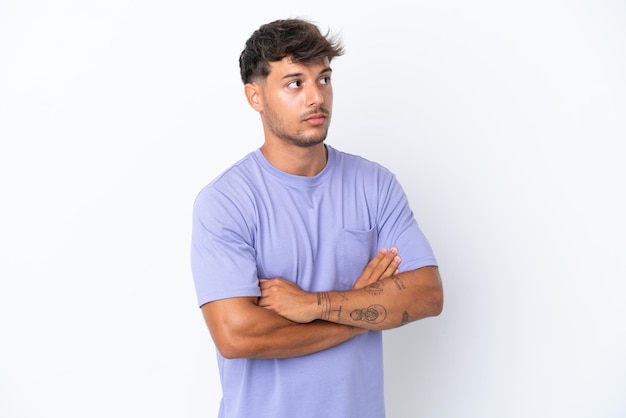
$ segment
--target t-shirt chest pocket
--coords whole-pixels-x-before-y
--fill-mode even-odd
[[[375,226],[368,230],[343,229],[341,239],[341,244],[340,248],[341,253],[340,264],[340,282],[342,287],[346,290],[351,289],[353,285],[376,252],[377,238],[376,232],[377,228]]]

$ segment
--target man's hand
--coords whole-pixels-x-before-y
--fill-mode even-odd
[[[368,264],[361,275],[357,280],[353,286],[353,289],[358,289],[363,288],[375,282],[387,277],[390,277],[395,274],[399,273],[398,267],[402,259],[397,255],[398,251],[395,247],[388,250],[383,248],[378,253]]]
[[[316,304],[316,294],[303,291],[296,283],[280,278],[275,278],[271,279],[260,279],[259,286],[261,290],[261,297],[259,298],[258,305],[274,312],[294,322],[301,323],[307,323],[316,319],[316,313],[314,308]]]
[[[307,323],[319,318],[320,307],[322,303],[318,300],[319,294],[306,292],[293,282],[280,278],[262,279],[258,283],[262,293],[257,304],[274,312],[292,321],[299,323]],[[401,261],[396,248],[389,249],[382,249],[367,265],[361,275],[354,284],[352,289],[360,289],[384,278],[390,277],[398,272],[398,267]]]

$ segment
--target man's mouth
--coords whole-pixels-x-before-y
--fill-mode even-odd
[[[305,121],[312,125],[320,125],[324,123],[327,117],[327,114],[319,112],[310,115],[305,118]]]

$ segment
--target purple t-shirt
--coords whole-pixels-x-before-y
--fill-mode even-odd
[[[191,260],[193,276],[199,305],[218,299],[247,296],[261,296],[257,279],[279,277],[293,281],[306,291],[350,290],[368,262],[380,248],[397,247],[402,258],[400,270],[406,271],[437,263],[430,246],[417,224],[401,186],[386,168],[360,157],[338,151],[328,145],[328,162],[324,169],[314,177],[293,176],[274,168],[258,149],[243,158],[201,190],[194,204]],[[342,416],[384,417],[382,350],[382,334],[371,331],[329,349],[310,355],[286,359],[225,359],[217,353],[223,393],[219,417],[266,417],[277,418]]]

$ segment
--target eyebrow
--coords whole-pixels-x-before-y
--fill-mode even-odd
[[[282,79],[297,78],[302,76],[304,74],[302,73],[289,73],[285,75],[280,79]],[[318,74],[318,76],[323,74],[326,73],[332,73],[332,68],[330,67],[325,67],[325,68],[321,70]]]

